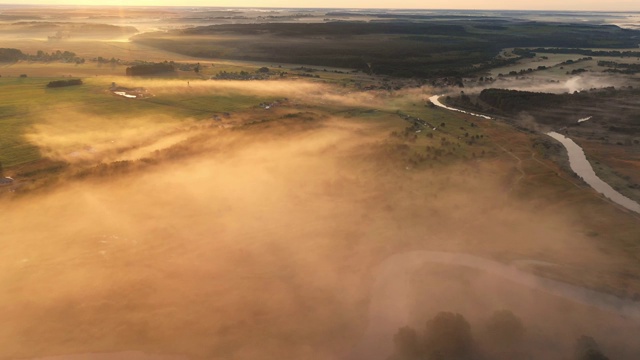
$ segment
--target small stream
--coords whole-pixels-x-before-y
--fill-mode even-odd
[[[113,93],[119,96],[122,96],[128,98],[137,98],[137,96],[135,95],[128,94],[127,92],[123,91],[114,91]]]
[[[486,119],[491,120],[492,118],[486,115],[479,114],[465,111],[460,109],[449,107],[440,102],[439,99],[442,95],[434,95],[429,98],[430,101],[435,105],[442,108],[452,111],[460,112],[466,114]]]

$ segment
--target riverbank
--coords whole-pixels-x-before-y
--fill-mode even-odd
[[[571,169],[583,180],[596,191],[615,203],[629,210],[640,213],[640,204],[615,190],[612,186],[597,176],[593,168],[587,159],[582,148],[572,140],[556,132],[545,133],[562,144],[568,152],[569,161]],[[449,110],[487,119],[493,119],[486,115],[478,114],[455,108],[446,105],[439,101],[440,95],[434,95],[428,99],[436,106]],[[592,118],[591,117],[578,120],[578,122],[583,122]]]
[[[571,167],[574,172],[591,187],[598,192],[615,203],[629,210],[640,213],[640,204],[625,196],[615,190],[607,183],[598,177],[588,160],[582,148],[571,139],[556,132],[550,132],[546,134],[563,144],[567,151]]]

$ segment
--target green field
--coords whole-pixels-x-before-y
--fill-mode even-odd
[[[100,121],[95,121],[94,117],[105,118],[121,127],[127,127],[129,123],[143,115],[151,121],[154,116],[171,117],[178,123],[183,119],[210,119],[213,114],[240,111],[256,106],[260,103],[272,101],[272,97],[260,97],[248,95],[229,95],[175,94],[159,95],[145,99],[135,100],[113,95],[109,90],[112,80],[120,80],[116,77],[84,78],[84,85],[50,89],[45,87],[53,78],[12,78],[2,77],[0,81],[0,96],[3,100],[0,110],[0,132],[3,136],[0,146],[0,162],[7,168],[41,159],[37,148],[28,142],[25,136],[36,124],[55,118],[61,112],[74,112],[79,118],[59,119],[61,126],[80,123],[88,127],[86,131],[100,131],[104,123]]]

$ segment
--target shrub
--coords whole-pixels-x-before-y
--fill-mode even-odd
[[[68,80],[58,80],[52,81],[47,84],[47,87],[52,88],[61,87],[72,86],[81,85],[83,84],[82,80],[78,79],[72,79]]]

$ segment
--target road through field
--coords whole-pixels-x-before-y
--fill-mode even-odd
[[[411,281],[413,274],[425,264],[434,263],[474,269],[489,275],[505,279],[516,284],[535,289],[573,301],[616,314],[629,319],[640,320],[640,303],[553,280],[538,276],[519,270],[515,267],[484,258],[462,253],[434,252],[430,251],[412,251],[391,256],[378,266],[374,274],[374,282],[371,292],[371,301],[369,307],[369,323],[364,335],[347,359],[352,360],[368,359],[372,360],[385,359],[391,354],[393,336],[399,328],[410,324],[410,304],[412,292]]]

